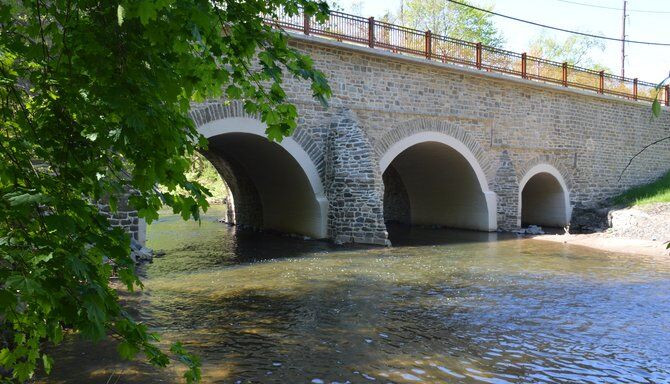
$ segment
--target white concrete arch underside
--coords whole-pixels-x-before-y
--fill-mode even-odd
[[[314,217],[310,218],[309,228],[306,234],[315,238],[326,238],[328,235],[327,225],[328,209],[328,201],[326,197],[321,179],[316,166],[306,151],[291,137],[286,137],[281,142],[275,143],[291,156],[299,166],[308,182],[315,201],[318,206],[318,217]],[[198,127],[198,132],[208,139],[227,134],[245,134],[257,136],[267,140],[266,132],[266,125],[258,119],[247,117],[231,117],[223,119],[213,120]],[[281,220],[291,220],[291,217],[285,217]]]
[[[534,212],[535,215],[527,219],[531,225],[533,221],[540,221],[537,224],[560,227],[569,224],[572,212],[572,208],[570,204],[570,191],[564,177],[554,166],[544,163],[535,165],[524,174],[519,183],[518,208],[518,226],[521,226],[524,214],[524,204],[526,204],[526,210]],[[543,183],[535,188],[540,196],[532,197],[532,200],[524,202],[523,196],[525,189],[531,180],[536,176],[540,177],[545,176],[549,176],[540,181]]]
[[[454,151],[464,159],[473,173],[482,195],[485,202],[485,212],[471,212],[478,217],[476,225],[469,225],[470,229],[474,229],[486,231],[493,231],[497,230],[497,198],[496,193],[490,190],[488,181],[486,175],[481,166],[472,152],[463,142],[449,135],[440,132],[428,131],[414,134],[406,137],[392,144],[381,157],[379,163],[380,172],[383,174],[392,163],[407,150],[413,147],[428,143],[437,144],[445,146]],[[424,167],[438,167],[442,164],[423,164]],[[447,167],[436,172],[445,172],[452,171]],[[444,196],[445,202],[450,196]]]

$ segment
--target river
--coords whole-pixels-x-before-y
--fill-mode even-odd
[[[145,292],[123,298],[138,309],[136,315],[162,334],[165,342],[179,340],[203,359],[203,382],[240,383],[430,383],[453,382],[476,383],[585,383],[670,382],[670,261],[596,251],[590,249],[493,234],[426,229],[399,230],[392,233],[395,247],[341,247],[322,242],[251,233],[239,233],[215,220],[224,214],[214,206],[199,225],[167,214],[148,229],[148,246],[167,253],[145,268]],[[58,349],[54,372],[45,382],[153,383],[179,382],[179,367],[157,370],[142,363],[123,362],[116,357],[113,341],[95,345],[71,338]]]

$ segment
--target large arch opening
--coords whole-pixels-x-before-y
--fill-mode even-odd
[[[564,180],[560,173],[553,167],[545,164],[541,164],[533,168],[525,175],[520,184],[520,211],[519,226],[535,225],[547,227],[564,227],[569,223],[570,219],[569,193]]]
[[[433,132],[426,132],[413,135],[394,144],[382,157],[380,163],[385,188],[384,199],[384,221],[412,225],[431,226],[488,231],[496,231],[495,202],[495,194],[489,190],[484,173],[473,155],[465,145],[451,136]]]
[[[203,153],[216,168],[231,190],[236,225],[304,235],[314,238],[325,238],[327,234],[326,222],[327,218],[327,204],[317,170],[307,154],[294,140],[287,138],[281,143],[271,142],[264,135],[264,126],[260,121],[249,118],[232,118],[209,122],[198,129],[209,141],[209,149]]]

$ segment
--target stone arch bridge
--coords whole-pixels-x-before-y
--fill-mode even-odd
[[[258,117],[246,114],[239,103],[216,100],[193,106],[191,115],[201,133],[210,140],[206,155],[230,187],[234,202],[234,218],[238,224],[345,242],[389,244],[386,223],[395,222],[416,225],[435,225],[484,231],[511,230],[526,224],[561,227],[566,225],[584,209],[591,208],[628,187],[654,180],[670,168],[670,143],[666,142],[644,152],[618,182],[618,177],[631,156],[644,145],[669,134],[670,116],[665,109],[660,119],[651,120],[648,104],[464,68],[311,37],[295,37],[292,44],[313,58],[316,66],[326,73],[334,93],[328,109],[312,100],[309,85],[294,79],[286,79],[286,91],[299,110],[299,126],[294,135],[276,144],[265,139],[265,127]]]

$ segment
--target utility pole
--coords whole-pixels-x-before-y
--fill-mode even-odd
[[[626,11],[627,1],[623,1],[623,8],[622,29],[622,39],[621,60],[621,77],[625,77],[625,44],[626,34],[625,30],[626,26],[626,16],[627,18]]]

